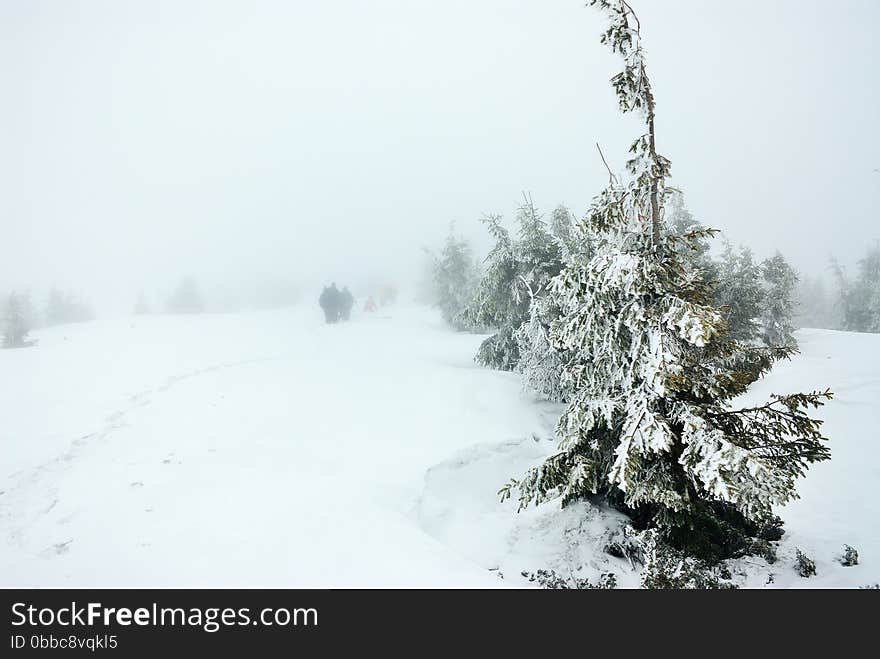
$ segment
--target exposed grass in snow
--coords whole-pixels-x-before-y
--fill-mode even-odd
[[[593,580],[602,572],[615,571],[621,586],[636,586],[639,578],[626,561],[597,551],[621,516],[585,503],[562,511],[552,504],[517,515],[514,503],[498,504],[497,488],[555,449],[550,435],[560,407],[535,401],[521,391],[518,376],[478,368],[471,359],[483,336],[451,333],[433,312],[408,307],[334,326],[323,325],[318,308],[263,313],[118,319],[58,327],[34,333],[40,344],[34,348],[0,351],[0,586],[246,585],[255,586],[527,586],[518,573],[542,568]],[[880,336],[802,330],[803,355],[778,367],[753,396],[830,386],[837,396],[823,411],[834,459],[815,468],[801,487],[804,498],[782,511],[788,530],[775,566],[749,565],[744,583],[762,587],[772,571],[775,586],[858,586],[880,581],[876,491],[880,467],[875,429],[880,427]],[[796,547],[816,561],[818,576],[804,580],[793,571]],[[860,565],[846,568],[834,561],[846,542],[859,550]]]

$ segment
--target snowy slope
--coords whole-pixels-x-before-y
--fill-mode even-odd
[[[798,547],[817,562],[817,577],[809,580],[802,579],[783,569],[772,569],[777,585],[800,587],[856,587],[880,583],[880,421],[880,335],[805,329],[796,333],[802,353],[790,361],[778,364],[766,379],[757,383],[743,400],[746,405],[765,400],[770,394],[831,388],[835,398],[816,414],[825,421],[823,432],[830,440],[832,459],[814,466],[798,486],[801,498],[785,507],[780,514],[786,522],[786,535],[783,539],[781,556],[793,560],[794,548]],[[845,543],[854,546],[860,553],[860,566],[843,568],[836,560]],[[753,578],[748,585],[758,585]]]
[[[399,307],[385,317],[357,317],[347,325],[325,326],[312,308],[260,313],[106,320],[37,331],[38,347],[0,352],[0,586],[48,585],[461,586],[524,585],[518,571],[563,565],[586,576],[612,569],[622,585],[635,585],[639,579],[626,563],[594,551],[604,534],[620,520],[614,512],[579,506],[562,512],[552,505],[517,515],[513,503],[498,504],[496,492],[505,481],[554,450],[549,433],[560,408],[522,394],[517,376],[477,368],[471,358],[482,337],[449,332],[432,311]],[[809,581],[777,575],[776,585],[860,585],[880,580],[876,498],[880,337],[805,330],[800,336],[805,355],[780,367],[760,389],[779,391],[829,385],[839,394],[825,411],[835,460],[817,468],[803,487],[804,498],[785,511],[790,533],[785,546],[799,546],[817,559],[820,577]],[[833,555],[845,541],[858,547],[864,564],[855,568],[834,567]],[[757,586],[764,576],[755,568],[750,577]]]
[[[430,312],[412,311],[399,317],[357,319],[347,325],[325,326],[311,309],[271,313],[142,318],[70,326],[37,332],[37,348],[0,352],[2,472],[0,506],[2,585],[288,585],[292,586],[495,585],[498,579],[426,535],[409,517],[426,469],[455,451],[479,441],[503,441],[534,426],[539,412],[521,404],[517,379],[474,368],[469,358],[480,338],[449,333]]]
[[[880,430],[880,335],[873,335],[808,329],[797,332],[802,354],[777,365],[768,377],[757,383],[741,401],[744,405],[766,400],[770,394],[831,388],[836,397],[817,413],[825,422],[823,432],[831,439],[832,460],[815,466],[798,486],[802,497],[779,512],[786,523],[786,533],[779,545],[779,559],[773,566],[756,557],[731,563],[736,583],[745,587],[860,587],[880,583]],[[593,583],[602,572],[615,572],[620,587],[638,586],[638,576],[626,562],[602,553],[603,537],[615,526],[614,514],[582,504],[570,511],[551,504],[511,516],[512,503],[500,504],[484,495],[485,482],[503,483],[554,450],[551,441],[525,441],[469,449],[429,471],[420,508],[425,529],[479,563],[499,570],[509,579],[523,571],[551,568],[563,576],[588,577]],[[794,569],[797,548],[816,561],[817,577],[802,579]],[[860,566],[842,567],[837,560],[846,542],[860,552]]]

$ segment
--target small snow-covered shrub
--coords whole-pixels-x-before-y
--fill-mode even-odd
[[[643,560],[641,548],[635,543],[628,538],[619,539],[614,538],[608,540],[603,547],[604,552],[614,557],[626,559],[634,568],[636,564],[641,564]]]
[[[741,555],[754,555],[763,557],[770,564],[775,563],[778,559],[776,547],[774,543],[780,540],[784,534],[783,525],[783,521],[777,516],[770,516],[759,525],[757,533],[754,538],[751,538],[748,544],[748,548]]]
[[[563,577],[553,570],[546,570],[540,569],[535,572],[531,573],[524,571],[520,574],[531,582],[536,583],[543,588],[548,589],[615,589],[617,585],[617,578],[612,572],[602,573],[595,584],[588,579],[579,578],[572,575],[568,578]]]
[[[858,565],[859,563],[859,555],[857,550],[853,547],[845,543],[843,553],[840,558],[841,565],[848,567]]]
[[[815,562],[799,549],[796,552],[796,568],[798,573],[801,577],[808,578],[816,575],[817,573]]]
[[[661,541],[658,534],[654,529],[643,533],[643,549],[644,567],[641,584],[645,589],[734,589],[738,587],[731,581],[732,575],[724,562],[712,565],[704,561],[688,556],[682,551],[669,546]]]
[[[615,589],[617,586],[617,579],[614,573],[608,572],[602,574],[599,579],[595,588],[602,589]]]

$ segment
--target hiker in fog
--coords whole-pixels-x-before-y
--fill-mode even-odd
[[[340,297],[340,308],[341,320],[346,321],[350,319],[351,311],[354,304],[354,297],[349,290],[348,287],[344,287],[341,292]]]
[[[341,293],[336,287],[335,281],[329,287],[325,287],[319,299],[319,303],[325,314],[325,319],[327,323],[334,323],[339,320],[340,312]]]
[[[364,306],[364,312],[376,312],[376,304],[372,296],[369,296]]]

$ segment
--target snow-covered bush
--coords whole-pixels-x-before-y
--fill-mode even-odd
[[[687,555],[683,552],[669,546],[661,540],[658,533],[652,529],[642,533],[643,559],[643,568],[641,578],[641,587],[648,589],[697,589],[701,590],[736,589],[737,587],[732,581],[732,575],[723,563],[714,565]]]
[[[772,397],[765,405],[733,410],[729,404],[752,381],[731,365],[747,356],[759,361],[761,373],[771,366],[764,356],[730,335],[730,328],[712,301],[701,275],[682,255],[712,233],[699,228],[677,236],[664,229],[664,213],[670,162],[655,151],[653,91],[646,74],[639,28],[628,3],[618,0],[591,0],[590,4],[603,10],[611,22],[601,40],[623,59],[624,69],[612,79],[622,111],[640,113],[646,131],[631,145],[625,183],[612,176],[608,187],[595,198],[586,222],[592,239],[590,255],[573,255],[548,289],[560,313],[549,325],[548,339],[552,347],[567,354],[562,379],[575,392],[556,427],[560,451],[527,473],[516,485],[521,507],[559,497],[564,504],[598,493],[631,516],[638,529],[659,529],[663,541],[697,555],[719,560],[741,550],[743,536],[755,537],[774,507],[796,498],[795,482],[812,463],[830,457],[817,421],[807,411],[823,404],[831,392],[815,392]]]
[[[844,545],[844,550],[840,558],[840,564],[847,567],[859,565],[859,554],[857,550],[849,544]]]
[[[588,579],[578,577],[572,574],[567,577],[560,576],[556,571],[540,569],[535,572],[521,572],[522,576],[545,589],[562,590],[613,589],[617,588],[617,579],[613,572],[602,573],[595,584]]]
[[[797,549],[796,552],[796,565],[795,563],[796,570],[801,577],[808,578],[816,575],[817,573],[815,562],[808,556],[799,549]]]

